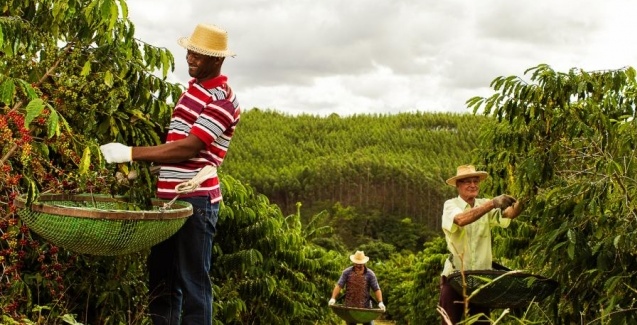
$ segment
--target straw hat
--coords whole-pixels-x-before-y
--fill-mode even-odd
[[[198,24],[189,38],[185,37],[178,38],[178,44],[187,49],[197,53],[209,56],[220,57],[235,56],[235,54],[227,49],[227,32],[213,25],[202,24]]]
[[[353,255],[350,255],[350,259],[353,263],[358,264],[365,264],[369,259],[369,257],[365,256],[364,252],[362,251],[355,251],[357,252]]]
[[[480,182],[488,177],[488,173],[484,171],[476,171],[474,165],[464,165],[457,167],[457,175],[446,180],[446,183],[452,186],[456,186],[456,181],[461,179],[479,176]]]

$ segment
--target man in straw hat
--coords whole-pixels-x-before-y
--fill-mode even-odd
[[[372,308],[372,301],[370,293],[370,288],[374,293],[378,304],[378,308],[385,310],[385,306],[383,302],[382,295],[375,273],[364,265],[370,260],[362,251],[356,251],[354,255],[350,255],[350,261],[354,264],[345,269],[342,273],[337,283],[334,288],[330,299],[328,305],[334,305],[339,294],[342,288],[346,288],[345,297],[345,301],[344,305],[348,307],[367,308]],[[371,324],[374,322],[364,323]]]
[[[440,284],[440,306],[446,313],[453,324],[460,322],[464,313],[463,297],[455,291],[447,281],[447,277],[454,271],[466,270],[492,269],[491,233],[490,226],[508,227],[510,221],[518,216],[522,208],[515,198],[504,194],[491,199],[478,198],[480,182],[488,177],[488,173],[483,171],[476,171],[473,165],[462,165],[457,168],[457,174],[446,181],[447,184],[455,187],[459,195],[445,202],[442,217],[442,228],[445,235],[450,256],[445,262]],[[470,315],[477,315],[481,313],[488,316],[491,311],[487,308],[469,304]],[[448,324],[443,316],[442,324]]]
[[[169,200],[177,197],[192,204],[194,212],[179,231],[167,240],[152,247],[148,260],[150,300],[149,310],[154,324],[167,324],[212,325],[212,288],[209,276],[213,238],[215,234],[219,208],[219,203],[222,199],[216,168],[222,164],[240,117],[240,107],[233,91],[227,83],[227,77],[221,74],[221,68],[225,58],[234,55],[227,47],[227,32],[213,25],[198,24],[190,37],[181,37],[177,42],[187,50],[186,59],[191,79],[186,90],[175,105],[165,143],[157,146],[132,147],[119,143],[110,143],[99,147],[107,163],[124,163],[134,161],[147,161],[161,164],[157,185],[157,197]],[[197,178],[198,185],[190,193],[178,193],[176,186]]]

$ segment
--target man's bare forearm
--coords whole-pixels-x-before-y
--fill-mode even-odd
[[[461,227],[470,224],[474,222],[483,216],[494,208],[496,208],[492,200],[478,206],[470,209],[459,214],[454,217],[454,223]]]

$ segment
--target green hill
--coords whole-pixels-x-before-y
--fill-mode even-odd
[[[434,230],[438,230],[443,201],[454,195],[453,189],[444,184],[444,180],[454,174],[457,165],[470,162],[471,152],[476,146],[480,126],[487,121],[486,117],[467,114],[437,113],[404,113],[392,115],[357,115],[342,117],[335,114],[325,117],[306,115],[293,116],[270,110],[252,109],[244,112],[222,169],[267,196],[287,214],[296,212],[296,202],[302,203],[302,215],[308,216],[330,207],[337,202],[344,206],[353,206],[360,210],[398,218],[409,218]]]

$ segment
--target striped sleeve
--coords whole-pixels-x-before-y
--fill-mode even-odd
[[[229,138],[225,141],[223,141],[222,136],[235,126],[236,120],[235,108],[232,102],[225,100],[216,101],[207,105],[197,119],[189,132],[195,135],[205,143],[209,144],[216,141],[219,143],[229,142]]]

